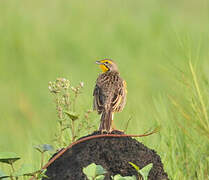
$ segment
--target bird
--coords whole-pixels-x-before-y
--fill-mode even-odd
[[[126,81],[121,78],[116,64],[113,60],[109,59],[103,59],[95,62],[98,64],[102,70],[102,72],[98,77],[96,81],[96,84],[93,93],[94,98],[93,101],[93,110],[96,110],[101,116],[100,124],[99,129],[100,131],[110,133],[114,130],[116,130],[113,124],[113,116],[115,112],[121,112],[123,109],[126,103],[127,88],[126,87]]]

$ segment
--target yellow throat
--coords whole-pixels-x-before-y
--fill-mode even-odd
[[[104,65],[99,65],[103,72],[107,72],[108,70],[108,68]]]
[[[99,65],[103,72],[107,72],[109,69],[103,64],[101,64]],[[104,63],[107,62],[111,64],[112,64],[112,61],[108,60],[101,60],[100,63]]]

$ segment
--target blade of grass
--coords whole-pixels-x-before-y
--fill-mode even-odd
[[[206,122],[205,122],[201,119],[200,119],[202,123],[203,126],[207,129],[209,129],[209,125],[208,116],[205,103],[204,102],[200,89],[197,79],[197,77],[192,64],[190,60],[189,63],[189,64],[192,75],[193,81],[198,95],[201,105],[202,109],[205,119]]]

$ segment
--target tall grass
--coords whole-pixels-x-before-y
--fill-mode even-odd
[[[207,93],[209,89],[208,80],[202,72],[199,79],[193,66],[191,62],[188,63],[189,71],[186,77],[186,72],[179,72],[181,75],[181,80],[176,88],[183,90],[181,96],[177,96],[169,94],[166,95],[154,100],[157,114],[156,118],[158,122],[162,126],[162,130],[160,135],[161,141],[159,149],[164,149],[164,152],[160,151],[163,158],[165,162],[165,166],[172,176],[173,179],[208,179],[209,157],[208,147],[209,145],[209,141],[208,134],[209,136],[208,115],[208,105],[209,101]]]
[[[208,179],[208,111],[209,47],[208,43],[209,37],[209,2],[205,0],[197,1],[193,0],[173,1],[156,0],[144,1],[133,0],[132,2],[120,0],[110,1],[60,1],[56,0],[52,1],[33,1],[1,0],[0,5],[0,92],[1,96],[0,105],[0,151],[14,151],[21,155],[24,161],[33,163],[38,168],[40,156],[32,148],[33,144],[51,143],[56,130],[56,113],[54,109],[54,105],[48,92],[48,82],[59,77],[67,77],[73,85],[81,81],[85,83],[83,93],[77,103],[79,111],[83,111],[92,107],[92,92],[99,69],[93,62],[104,57],[110,57],[117,61],[122,77],[127,80],[128,90],[127,105],[123,112],[115,115],[115,123],[119,129],[125,128],[127,120],[131,117],[127,133],[142,133],[151,127],[161,125],[160,134],[141,139],[145,145],[155,149],[161,156],[167,172],[172,179],[198,179],[203,180]],[[99,117],[94,113],[95,122],[99,123]]]

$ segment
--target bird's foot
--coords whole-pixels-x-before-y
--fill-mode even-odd
[[[124,130],[117,129],[113,128],[112,127],[109,131],[105,129],[100,130],[101,134],[124,134]]]
[[[111,131],[111,133],[114,132],[121,134],[124,134],[124,130],[116,129],[117,128],[112,128]]]
[[[108,131],[106,129],[102,129],[101,131],[100,129],[101,134],[108,134]]]

